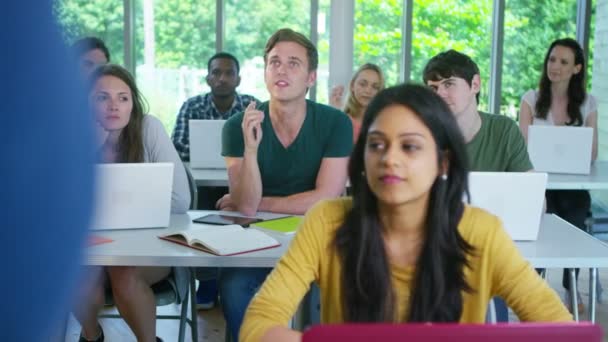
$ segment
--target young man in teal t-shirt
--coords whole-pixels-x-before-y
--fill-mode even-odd
[[[222,133],[222,153],[226,161],[229,179],[230,193],[218,201],[217,208],[223,210],[237,210],[246,215],[254,215],[258,211],[294,214],[303,214],[314,204],[324,198],[338,197],[344,190],[347,177],[347,165],[352,146],[352,124],[345,114],[333,108],[306,100],[307,89],[315,83],[318,55],[315,46],[304,36],[289,29],[281,29],[270,38],[265,49],[265,82],[270,95],[270,102],[260,104],[251,103],[243,113],[233,116],[225,123]],[[223,312],[233,339],[238,339],[238,333],[249,302],[272,269],[266,268],[223,268],[220,273],[220,292]]]

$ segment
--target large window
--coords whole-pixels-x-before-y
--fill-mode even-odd
[[[353,64],[355,70],[364,63],[374,63],[381,67],[385,74],[387,86],[397,84],[400,79],[401,68],[400,68],[402,57],[401,53],[402,33],[401,25],[403,14],[402,0],[355,0]]]
[[[274,32],[282,28],[290,28],[309,37],[310,33],[310,0],[227,0],[225,6],[226,15],[225,26],[225,41],[224,50],[235,55],[239,59],[241,66],[241,83],[238,92],[252,95],[261,100],[267,100],[269,96],[264,81],[264,64],[263,60],[264,48],[267,41]]]
[[[506,2],[502,73],[501,112],[516,119],[519,108],[521,97],[527,90],[537,88],[543,65],[544,57],[549,46],[552,41],[559,38],[569,37],[576,38],[576,15],[577,9],[576,0],[540,0],[536,1],[518,0],[510,0]]]
[[[330,87],[328,83],[329,81],[329,53],[330,17],[330,0],[320,0],[317,18],[317,26],[318,38],[317,47],[319,54],[319,64],[317,72],[316,93],[316,102],[328,104],[329,92]]]
[[[492,34],[492,0],[448,0],[444,1],[426,0],[416,0],[413,7],[412,58],[412,71],[411,80],[422,83],[422,74],[424,67],[430,58],[439,53],[450,49],[454,49],[471,57],[479,67],[482,83],[479,110],[487,111]]]
[[[63,30],[64,38],[70,45],[76,40],[88,36],[94,36],[103,40],[110,50],[111,60],[113,63],[122,64],[124,59],[123,18],[123,0],[57,0],[54,5],[54,11],[58,21]]]
[[[491,59],[493,0],[413,0],[411,60],[405,62],[402,53],[403,0],[354,0],[353,55],[353,69],[367,62],[378,64],[385,72],[388,85],[397,84],[401,78],[403,62],[411,65],[410,79],[421,83],[423,68],[432,56],[449,49],[456,49],[472,57],[479,65],[482,82],[479,110],[487,110]],[[207,59],[216,52],[216,0],[135,0],[133,8],[135,15],[135,34],[132,49],[135,53],[135,71],[138,83],[150,105],[150,112],[159,117],[170,132],[180,106],[189,97],[210,91],[205,82]],[[537,87],[544,55],[550,42],[558,37],[576,37],[577,0],[506,0],[505,4],[503,54],[501,62],[502,74],[500,100],[500,113],[516,118],[521,96],[527,90]],[[234,54],[241,62],[241,84],[237,91],[267,100],[269,96],[264,83],[263,51],[266,41],[278,28],[289,27],[310,37],[311,0],[223,0],[224,29],[222,50]],[[109,47],[113,63],[124,64],[123,6],[128,2],[121,0],[55,0],[54,10],[68,43],[85,36],[96,36],[104,40]],[[317,18],[319,64],[315,100],[327,104],[329,83],[329,33],[331,18],[339,18],[343,13],[330,13],[330,3],[341,4],[340,0],[319,0]],[[592,0],[588,60],[588,88],[591,88],[596,9],[597,0]]]
[[[590,50],[586,51],[588,59],[587,76],[587,86],[588,90],[592,90],[592,81],[593,67],[594,61],[593,63],[595,40],[596,14],[596,6],[597,0],[592,1],[591,11],[589,39],[589,49]]]
[[[207,61],[215,52],[215,0],[138,0],[136,4],[135,33],[136,71],[138,85],[149,103],[151,113],[162,121],[169,134],[172,132],[177,114],[184,101],[193,96],[209,91],[205,78],[207,71]]]

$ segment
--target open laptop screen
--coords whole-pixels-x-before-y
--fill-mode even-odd
[[[224,158],[221,156],[222,136],[222,131],[225,120],[189,120],[190,161],[190,167],[194,168],[211,169],[225,169],[226,167]]]
[[[528,154],[535,170],[539,171],[555,173],[576,174],[589,174],[590,170],[592,149],[593,131],[591,127],[550,126],[532,125],[528,127]]]
[[[174,163],[118,163],[116,164],[100,164],[95,167],[97,173],[95,199],[95,211],[91,229],[122,229],[145,228],[167,227],[170,219],[171,205],[171,198]]]
[[[524,241],[536,240],[538,236],[542,214],[547,180],[547,174],[538,172],[469,172],[469,187],[471,198],[471,205],[485,209],[500,218],[505,229],[512,239]]]

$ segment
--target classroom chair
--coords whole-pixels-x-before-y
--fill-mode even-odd
[[[156,302],[156,306],[163,306],[176,303],[181,305],[180,315],[157,315],[156,319],[175,319],[180,321],[179,330],[178,341],[183,342],[185,335],[185,326],[187,322],[191,326],[191,331],[192,341],[198,341],[198,335],[197,322],[195,276],[193,269],[182,267],[173,267],[169,276],[152,286]],[[196,209],[198,194],[195,181],[188,167],[184,165],[188,180],[191,199],[190,209]],[[106,305],[113,305],[113,299],[111,291],[106,291]],[[98,316],[102,318],[120,318],[119,314],[106,314]],[[188,318],[187,312],[189,301],[191,310],[190,318]]]
[[[197,325],[197,317],[194,286],[194,276],[189,268],[181,267],[173,267],[169,276],[155,284],[152,287],[156,302],[156,306],[163,306],[173,304],[181,304],[180,315],[157,315],[156,319],[172,319],[179,320],[179,333],[178,341],[183,342],[185,337],[185,327],[187,322],[191,328],[192,341],[197,341],[198,336]],[[114,304],[111,289],[106,292],[106,300],[105,304],[110,306]],[[99,318],[121,318],[120,314],[100,314]],[[188,318],[187,310],[189,302],[191,307],[191,318]]]

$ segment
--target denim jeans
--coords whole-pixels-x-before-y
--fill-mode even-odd
[[[237,341],[240,328],[243,321],[246,310],[251,300],[263,283],[267,276],[272,270],[271,268],[224,268],[220,269],[219,288],[222,308],[225,320],[233,341]],[[305,301],[303,308],[306,315],[304,318],[304,326],[316,324],[320,323],[320,290],[315,284],[311,284],[311,290],[307,296],[302,299]]]
[[[501,298],[499,297],[495,297],[492,299],[494,302],[494,304],[496,316],[496,322],[507,322],[509,321],[508,314],[508,308],[505,301]]]
[[[268,275],[272,270],[272,268],[224,268],[220,269],[219,288],[222,309],[227,326],[233,341],[237,341],[240,328],[247,308],[249,303],[260,287]]]

